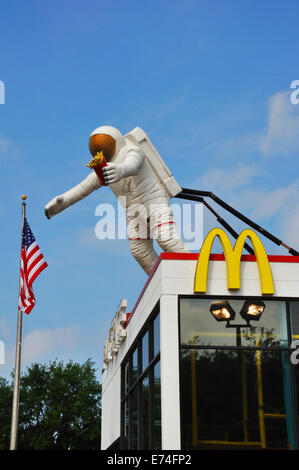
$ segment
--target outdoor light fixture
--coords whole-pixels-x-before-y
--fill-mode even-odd
[[[217,321],[227,321],[234,320],[235,316],[235,312],[232,308],[228,301],[219,301],[219,302],[212,303],[210,307],[210,311],[214,317]]]
[[[265,308],[265,304],[260,300],[246,300],[240,312],[241,317],[248,322],[252,320],[258,321],[260,318]]]
[[[265,308],[265,304],[261,300],[257,299],[251,300],[246,300],[240,312],[240,316],[246,321],[246,324],[231,324],[230,321],[234,320],[235,316],[235,312],[231,306],[228,301],[223,300],[212,303],[210,307],[210,311],[215,319],[219,322],[223,322],[226,321],[226,328],[234,328],[236,331],[236,343],[237,347],[241,347],[241,328],[251,328],[250,321],[253,320],[258,321],[260,318]]]

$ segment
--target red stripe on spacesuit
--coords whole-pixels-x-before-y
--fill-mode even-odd
[[[152,238],[150,237],[146,238],[127,238],[131,241],[140,240],[149,240]]]
[[[168,221],[170,222],[166,222],[156,225],[158,226],[153,227],[152,230],[154,230],[159,227],[166,224],[173,224],[176,222],[172,221]]]

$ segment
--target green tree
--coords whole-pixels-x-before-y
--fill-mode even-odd
[[[0,377],[0,450],[4,450],[9,448],[10,432],[11,417],[12,395],[13,391],[11,386],[6,379]]]
[[[54,361],[47,364],[33,363],[21,377],[18,439],[18,449],[35,450],[100,449],[101,413],[101,386],[96,379],[94,364],[89,360],[82,364],[71,362],[66,363]],[[6,382],[0,383],[0,397],[3,389],[10,393],[10,404],[8,416],[8,424],[10,428],[11,412],[11,388]],[[2,439],[1,445],[6,448],[7,444],[6,437],[1,435]]]

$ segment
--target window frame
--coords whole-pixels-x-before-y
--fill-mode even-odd
[[[152,448],[154,432],[153,409],[154,399],[153,395],[154,385],[154,368],[160,360],[160,343],[159,346],[159,351],[154,357],[154,321],[160,314],[160,303],[158,302],[141,329],[124,358],[121,364],[121,442],[121,449],[125,449],[124,443],[125,429],[125,404],[127,401],[128,407],[128,438],[127,449],[132,450],[143,450],[143,420],[142,397],[142,386],[144,378],[148,376],[149,388],[149,403],[148,426],[149,438],[148,449]],[[132,444],[133,433],[132,432],[132,426],[133,422],[131,401],[134,389],[137,389],[137,418],[138,422],[137,449],[133,449]],[[143,338],[148,332],[148,362],[146,367],[142,371],[143,365]],[[137,377],[133,384],[133,352],[137,349],[138,364],[137,371]],[[125,368],[127,363],[129,367],[129,383],[127,391],[125,391]]]

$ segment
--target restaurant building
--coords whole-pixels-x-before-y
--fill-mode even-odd
[[[102,449],[161,449],[165,450],[216,449],[299,449],[298,409],[299,387],[299,353],[296,349],[299,333],[299,256],[267,256],[263,246],[255,232],[247,229],[241,233],[233,249],[225,233],[217,228],[209,232],[199,254],[162,253],[133,309],[127,313],[127,300],[121,300],[105,345],[102,381]],[[210,254],[215,236],[220,239],[223,249],[223,254]],[[241,255],[246,238],[251,240],[255,255]]]

